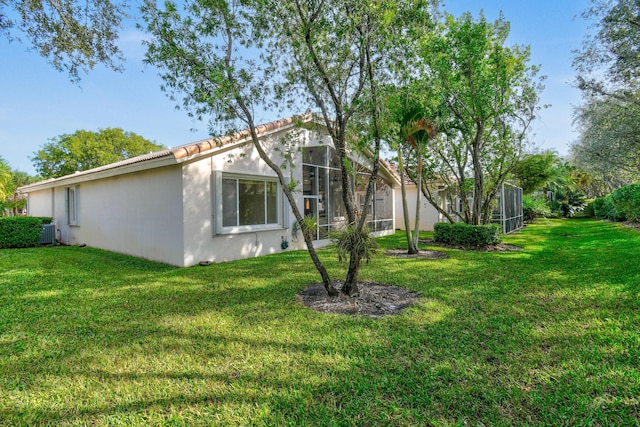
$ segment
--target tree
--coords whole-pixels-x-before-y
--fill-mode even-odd
[[[584,104],[576,110],[575,121],[579,130],[579,139],[571,145],[571,155],[575,162],[582,167],[598,170],[601,176],[614,178],[618,181],[617,186],[623,186],[640,179],[640,104],[616,97],[610,96],[590,96]]]
[[[12,193],[10,185],[12,176],[10,167],[4,158],[0,156],[0,200],[5,200]]]
[[[28,1],[8,0],[0,2],[0,30],[9,40],[26,38],[30,44],[58,70],[67,72],[72,80],[78,81],[80,71],[87,71],[93,68],[97,63],[101,63],[115,70],[121,70],[122,55],[117,45],[118,31],[121,27],[122,20],[126,15],[124,3],[116,3],[109,0],[58,0]]]
[[[163,146],[154,143],[132,132],[126,132],[119,128],[106,128],[96,132],[79,130],[72,134],[66,134],[53,138],[33,155],[31,159],[37,172],[44,178],[55,178],[101,166],[154,151],[162,150]]]
[[[518,181],[519,186],[523,189],[523,194],[530,194],[537,190],[542,190],[548,184],[554,173],[554,166],[560,159],[556,152],[550,151],[526,155],[522,160],[517,163],[514,169],[514,174]]]
[[[391,148],[397,150],[398,171],[401,183],[401,194],[406,236],[409,254],[419,253],[418,244],[421,205],[424,153],[430,141],[435,135],[437,131],[434,124],[437,113],[439,100],[432,92],[432,82],[425,86],[425,78],[421,80],[414,80],[406,86],[401,87],[393,86],[386,92],[387,111],[389,116],[388,133],[387,139]],[[410,177],[416,185],[416,208],[414,220],[414,232],[411,231],[407,202],[406,187],[406,177]]]
[[[640,78],[640,3],[636,0],[619,0],[615,1],[597,0],[592,0],[591,6],[583,12],[583,17],[588,20],[595,20],[594,26],[596,30],[595,34],[587,37],[584,42],[581,50],[575,51],[574,66],[579,73],[577,77],[579,87],[587,93],[594,94],[611,94],[616,91],[637,87],[638,78]],[[618,92],[616,96],[629,96],[633,97],[631,93]]]
[[[257,135],[254,113],[256,109],[273,109],[275,101],[267,96],[273,88],[273,81],[269,78],[271,71],[263,62],[259,64],[247,51],[255,44],[264,46],[269,21],[263,22],[256,4],[245,2],[207,2],[194,0],[184,3],[184,11],[180,11],[175,3],[166,1],[164,10],[159,9],[154,3],[148,1],[143,9],[147,31],[153,36],[147,43],[146,61],[159,67],[165,84],[164,88],[173,96],[181,96],[190,114],[201,119],[205,115],[212,117],[210,121],[225,127],[226,133],[233,133],[239,124],[249,129],[252,143],[261,158],[276,174],[298,224],[312,260],[328,293],[333,296],[338,294],[324,266],[316,253],[309,230],[310,224],[305,219],[295,202],[293,192],[298,183],[288,180],[283,169],[286,165],[278,165],[268,156]],[[292,158],[292,153],[285,149],[284,158]]]
[[[575,52],[574,65],[578,73],[577,80],[578,86],[583,92],[584,102],[576,111],[576,119],[580,132],[579,140],[572,145],[572,159],[583,169],[591,172],[601,186],[593,191],[599,192],[608,187],[610,191],[640,178],[640,129],[638,125],[640,114],[640,22],[640,3],[636,0],[620,0],[613,2],[593,0],[591,6],[582,14],[585,18],[594,20],[595,33],[586,39],[581,50]]]
[[[381,1],[377,2],[335,1],[301,2],[296,0],[290,3],[271,0],[269,10],[279,11],[276,23],[281,25],[279,39],[284,42],[284,51],[291,54],[293,60],[288,62],[288,77],[290,82],[302,82],[302,89],[320,111],[342,163],[342,196],[350,232],[341,237],[349,243],[349,266],[343,290],[352,297],[358,294],[357,281],[361,261],[365,256],[358,248],[367,247],[368,231],[365,226],[378,168],[381,145],[381,89],[383,83],[391,80],[390,73],[400,68],[395,61],[404,57],[408,46],[415,44],[415,27],[423,31],[430,29],[429,1]],[[364,209],[361,213],[354,203],[347,158],[348,146],[358,144],[372,153],[373,161],[366,191]],[[350,130],[355,137],[347,141]]]
[[[409,9],[390,2],[272,0],[213,2],[194,0],[186,2],[184,12],[180,12],[174,3],[168,2],[162,11],[149,1],[145,8],[147,27],[153,38],[148,44],[148,61],[163,68],[165,85],[171,92],[183,94],[183,102],[195,116],[212,115],[219,124],[224,123],[231,132],[239,123],[249,128],[253,144],[261,158],[276,173],[297,221],[301,226],[307,248],[329,294],[338,294],[332,281],[316,253],[304,219],[297,206],[294,197],[295,183],[288,183],[282,168],[271,159],[262,146],[255,131],[254,112],[272,110],[283,104],[290,105],[297,97],[318,110],[340,156],[342,171],[342,193],[348,220],[348,233],[344,234],[340,245],[349,255],[349,266],[343,291],[352,296],[358,295],[357,280],[361,260],[368,255],[359,249],[370,246],[357,243],[366,240],[366,211],[369,207],[376,175],[381,141],[378,122],[378,87],[396,35],[403,31],[402,20]],[[364,212],[357,212],[351,189],[352,170],[347,158],[347,143],[350,136],[353,149],[358,141],[362,148],[368,148],[374,160],[367,188]],[[412,11],[415,17],[419,8]]]
[[[19,210],[25,206],[26,200],[15,194],[18,187],[34,182],[36,178],[30,176],[24,172],[12,169],[6,161],[0,155],[0,216],[9,215],[17,215]]]
[[[502,17],[494,23],[488,23],[482,14],[476,22],[467,12],[457,19],[447,14],[439,32],[425,42],[422,55],[433,76],[439,83],[447,114],[438,126],[443,134],[430,145],[428,165],[424,173],[432,180],[435,176],[451,189],[455,189],[463,204],[463,212],[455,212],[466,222],[473,224],[488,223],[492,210],[492,200],[502,184],[513,170],[523,152],[529,127],[536,116],[543,79],[538,77],[538,68],[529,64],[529,47],[505,46],[510,26]],[[437,200],[424,184],[423,188],[429,200],[437,207]],[[467,194],[471,190],[473,194],[472,203],[468,201]]]

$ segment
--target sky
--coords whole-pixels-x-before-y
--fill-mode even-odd
[[[161,91],[162,82],[155,68],[143,64],[144,48],[141,43],[145,35],[132,26],[123,28],[120,45],[126,57],[125,72],[117,73],[100,66],[82,76],[80,84],[71,83],[67,75],[56,71],[38,53],[29,51],[27,45],[9,41],[0,35],[0,49],[2,60],[0,68],[0,154],[12,168],[36,175],[31,159],[38,149],[55,137],[81,130],[95,131],[112,127],[118,127],[137,134],[163,146],[175,146],[209,138],[207,123],[194,121]],[[571,65],[573,56],[572,51],[579,48],[587,32],[587,24],[578,16],[588,6],[588,0],[445,0],[443,9],[456,17],[468,11],[478,18],[481,9],[488,21],[496,21],[501,11],[512,26],[507,45],[529,45],[531,49],[531,64],[540,65],[542,75],[546,76],[545,89],[541,95],[541,104],[550,106],[542,110],[532,129],[532,139],[538,149],[550,149],[566,156],[570,144],[577,136],[572,126],[572,112],[574,107],[580,104],[580,91],[571,85],[575,74]],[[264,112],[258,119],[263,122],[279,119]]]

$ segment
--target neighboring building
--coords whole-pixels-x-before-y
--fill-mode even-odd
[[[422,196],[421,200],[420,221],[420,225],[419,229],[423,231],[433,231],[435,223],[445,221],[446,220],[426,198]],[[405,185],[407,200],[407,207],[409,215],[409,227],[413,230],[415,226],[415,220],[417,196],[417,186],[413,182],[406,180]],[[405,229],[403,208],[402,203],[402,196],[400,184],[394,189],[396,202],[395,207],[396,228],[401,230]],[[439,196],[442,193],[438,192]]]
[[[28,215],[53,217],[57,232],[57,240],[64,244],[81,244],[154,260],[178,266],[190,266],[202,261],[219,262],[252,257],[294,249],[304,249],[305,245],[275,173],[259,158],[247,130],[234,135],[202,141],[141,156],[59,178],[47,180],[22,187],[20,191],[28,197]],[[328,233],[346,222],[341,200],[341,173],[337,157],[325,128],[307,115],[300,127],[295,119],[280,120],[256,127],[259,137],[277,165],[284,163],[285,146],[295,145],[293,167],[283,171],[301,185],[296,194],[297,204],[305,215],[312,215],[318,220],[319,228],[314,238],[318,246],[329,244]],[[376,184],[375,201],[368,218],[369,227],[378,235],[394,233],[394,173],[382,165]],[[357,173],[353,190],[358,202],[364,198],[363,176]],[[368,162],[363,156],[353,155],[355,170],[365,168]]]
[[[495,208],[492,213],[491,222],[500,223],[504,234],[518,230],[524,226],[523,216],[522,189],[509,184],[503,184],[495,197]],[[433,231],[435,224],[439,222],[449,222],[448,218],[440,212],[423,196],[421,200],[420,223],[420,231]],[[460,197],[448,191],[441,186],[434,190],[438,197],[439,207],[441,208],[457,221],[463,221],[454,211],[462,212],[462,201]],[[416,205],[417,186],[411,181],[405,183],[410,227],[414,228]],[[395,207],[396,229],[404,229],[404,217],[403,213],[401,189],[399,184],[394,188],[396,203]],[[470,192],[468,200],[469,205],[473,205],[473,197]]]

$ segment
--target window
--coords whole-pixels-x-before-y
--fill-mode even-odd
[[[282,202],[279,190],[279,184],[275,178],[235,175],[216,172],[214,187],[214,217],[216,228],[216,234],[221,234],[239,232],[248,232],[263,229],[271,229],[281,227],[280,215]]]
[[[346,211],[342,198],[342,174],[338,152],[331,147],[321,146],[303,148],[303,180],[304,214],[315,218],[318,225],[318,231],[313,240],[327,239],[331,231],[344,227],[346,220]],[[392,188],[383,178],[378,177],[374,184],[375,193],[367,217],[367,223],[371,231],[391,230],[393,225]],[[366,189],[369,177],[367,168],[356,163],[350,162],[354,169],[360,171],[349,177],[351,189],[354,193],[355,202],[360,209],[364,208]]]
[[[76,226],[79,225],[78,218],[78,186],[72,187],[65,187],[65,207],[67,222],[68,225]]]

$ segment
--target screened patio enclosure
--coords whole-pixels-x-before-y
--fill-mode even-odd
[[[321,240],[328,239],[331,231],[346,226],[347,217],[342,197],[342,174],[338,152],[331,147],[325,146],[303,148],[303,179],[304,215],[316,219],[318,228],[313,240]],[[388,230],[393,230],[393,205],[392,186],[379,175],[375,182],[375,192],[367,217],[367,225],[372,232]],[[364,209],[364,205],[366,190],[369,174],[366,168],[354,162],[353,169],[357,171],[349,179],[355,202],[360,212]]]
[[[523,199],[522,201],[523,192],[522,188],[509,184],[503,183],[501,188],[496,197],[498,203],[493,213],[492,222],[501,224],[503,234],[507,234],[517,230],[524,226],[523,206]]]
[[[524,226],[523,207],[522,200],[523,192],[521,188],[504,182],[493,199],[495,206],[492,212],[491,223],[500,223],[503,234],[507,234],[516,231]],[[458,221],[464,221],[457,212],[463,212],[463,202],[458,195],[456,196],[447,191],[441,191],[441,198],[444,199],[444,209]],[[470,192],[467,197],[468,206],[473,206],[473,196]],[[447,218],[443,215],[439,215],[439,222],[448,222]]]

